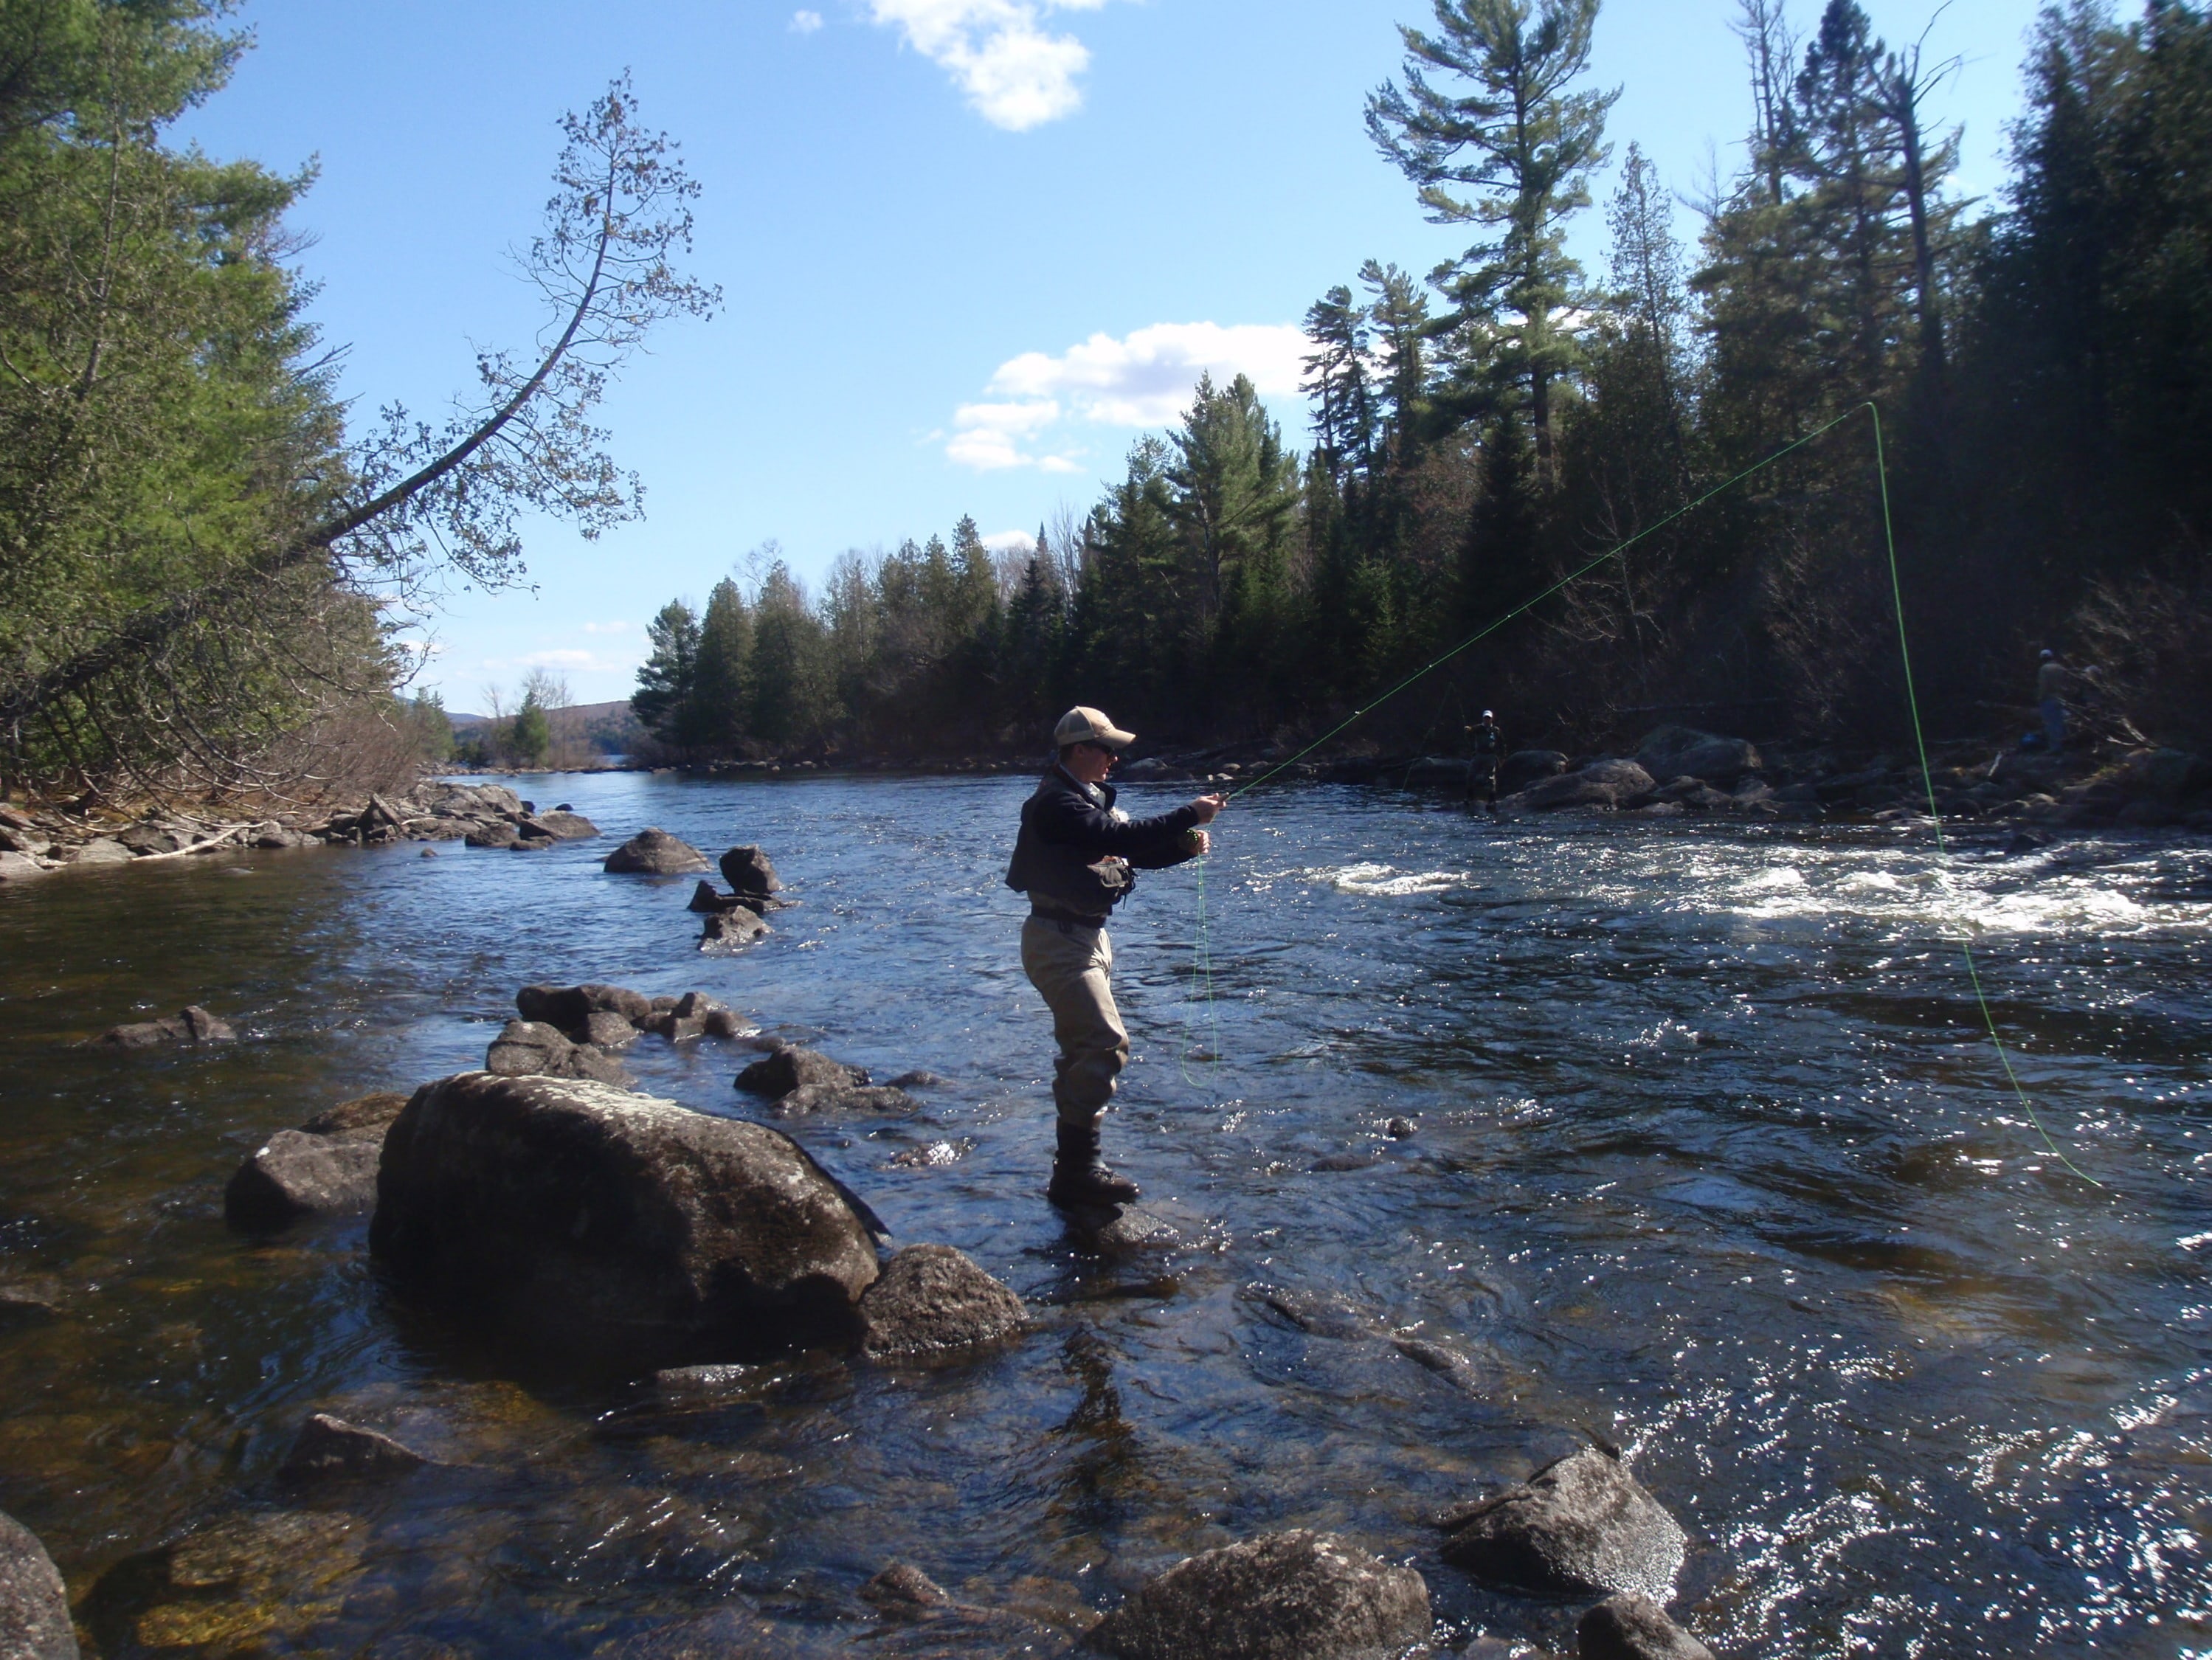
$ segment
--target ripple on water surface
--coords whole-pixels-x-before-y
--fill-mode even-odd
[[[2208,988],[2203,845],[2085,840],[2007,860],[1971,845],[1942,867],[1919,839],[1606,823],[1498,824],[1348,789],[1262,793],[1224,818],[1202,885],[1190,870],[1151,875],[1116,930],[1117,987],[1138,1054],[1109,1135],[1172,1231],[1152,1250],[1101,1258],[1076,1252],[1046,1212],[1048,1030],[1013,953],[1020,905],[999,880],[1022,781],[690,781],[606,775],[527,781],[526,794],[573,802],[616,836],[655,823],[706,847],[763,842],[801,902],[745,953],[700,957],[685,884],[604,876],[605,841],[540,852],[306,852],[75,875],[0,891],[1,1269],[18,1294],[0,1335],[0,1501],[50,1541],[104,1653],[618,1654],[643,1637],[756,1654],[842,1654],[877,1625],[857,1588],[895,1557],[994,1611],[959,1651],[1049,1651],[1140,1578],[1192,1551],[1285,1525],[1331,1527],[1425,1572],[1454,1638],[1480,1630],[1568,1647],[1572,1613],[1486,1594],[1436,1561],[1429,1517],[1596,1438],[1618,1445],[1694,1540],[1674,1611],[1727,1654],[2185,1654],[2212,1646],[2204,1470],[2212,1446]],[[906,1239],[954,1243],[1023,1292],[1038,1316],[1026,1341],[966,1368],[899,1374],[799,1354],[701,1404],[527,1370],[391,1300],[367,1266],[358,1224],[243,1243],[222,1229],[221,1183],[258,1140],[337,1098],[476,1065],[519,984],[535,980],[702,990],[880,1072],[939,1073],[914,1118],[789,1126]],[[302,1506],[272,1485],[291,1435],[314,1408],[384,1427],[441,1462],[401,1484]],[[73,1047],[106,1025],[195,1000],[237,1022],[244,1041],[210,1053],[125,1057]],[[647,1089],[711,1112],[742,1111],[727,1049],[645,1041],[624,1057]],[[2040,1118],[2101,1189],[2067,1174],[2002,1086],[1957,948],[1967,939]]]

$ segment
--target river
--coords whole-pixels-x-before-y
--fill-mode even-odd
[[[2212,931],[2203,842],[2082,838],[2011,859],[1969,845],[1947,869],[1905,833],[1558,818],[1497,825],[1403,795],[1323,786],[1264,790],[1230,811],[1206,866],[1151,875],[1115,928],[1118,989],[1136,1048],[1108,1146],[1178,1234],[1164,1248],[1100,1258],[1074,1250],[1039,1196],[1049,1156],[1048,1024],[1016,961],[1020,902],[999,884],[1024,779],[823,779],[719,782],[606,773],[517,781],[526,796],[571,802],[608,835],[530,855],[441,847],[241,854],[56,877],[0,891],[0,1274],[58,1302],[0,1323],[0,1505],[48,1541],[106,1654],[597,1655],[844,1653],[872,1626],[855,1588],[891,1560],[1061,1631],[1189,1552],[1288,1526],[1328,1528],[1424,1571],[1452,1643],[1480,1633],[1571,1649],[1571,1612],[1485,1593],[1436,1560],[1430,1517],[1594,1438],[1616,1446],[1694,1539],[1674,1612],[1726,1657],[2212,1654]],[[222,1183],[258,1140],[341,1098],[477,1066],[519,984],[591,980],[715,996],[878,1072],[941,1073],[919,1117],[792,1127],[906,1241],[957,1244],[1030,1301],[1036,1329],[994,1359],[918,1375],[798,1355],[713,1408],[672,1412],[635,1389],[524,1374],[397,1304],[369,1268],[359,1222],[250,1243],[224,1228]],[[145,1553],[191,1526],[281,1513],[270,1475],[311,1409],[392,1431],[444,1464],[256,1535],[242,1561],[155,1592]],[[611,841],[655,823],[707,848],[762,842],[801,903],[740,955],[698,955],[688,885],[603,874]],[[708,1111],[741,1113],[736,1047],[645,1038],[626,1059],[644,1088]],[[110,1025],[191,1001],[237,1023],[239,1043],[147,1057],[76,1047]],[[2008,1090],[1953,941],[1965,927],[2034,1112],[2081,1174],[2066,1168]],[[1139,812],[1179,798],[1133,787]]]

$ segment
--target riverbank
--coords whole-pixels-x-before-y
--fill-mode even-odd
[[[1457,755],[1370,751],[1317,762],[1260,742],[1194,750],[1138,750],[1114,775],[1118,784],[1188,784],[1240,791],[1262,783],[1347,782],[1480,803],[1510,818],[1565,811],[1812,824],[1957,824],[2034,830],[2121,829],[2212,833],[2212,763],[2181,751],[2102,742],[2055,755],[1969,740],[1933,745],[1928,778],[1909,756],[1816,745],[1765,745],[1684,727],[1661,727],[1623,753],[1576,756],[1549,750],[1517,751],[1500,759],[1492,791],[1488,767]],[[320,809],[252,818],[183,812],[85,813],[0,806],[0,883],[70,867],[182,858],[224,849],[466,840],[528,852],[573,834],[504,783],[448,783],[428,778],[414,789]],[[849,775],[988,776],[1034,771],[1037,759],[972,757],[918,767],[884,759],[729,762],[685,768],[603,768],[711,781],[781,781]]]

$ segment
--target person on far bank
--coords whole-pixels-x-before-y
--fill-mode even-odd
[[[2036,695],[2049,748],[2054,753],[2062,750],[2065,742],[2066,725],[2064,697],[2071,679],[2071,673],[2057,658],[2054,651],[2045,648],[2041,653],[2036,683]]]
[[[1468,800],[1472,803],[1480,790],[1487,806],[1495,809],[1498,776],[1504,757],[1504,738],[1492,710],[1484,709],[1480,723],[1466,728],[1471,757],[1468,781]]]
[[[1024,806],[1006,884],[1030,897],[1031,909],[1021,934],[1022,966],[1051,1011],[1058,1049],[1053,1091],[1057,1114],[1057,1151],[1046,1197],[1062,1207],[1101,1207],[1133,1202],[1139,1189],[1103,1163],[1101,1121],[1129,1055],[1128,1038],[1110,989],[1112,950],[1105,926],[1114,908],[1133,891],[1138,870],[1170,867],[1206,853],[1211,842],[1205,829],[1225,805],[1219,795],[1203,795],[1164,815],[1133,821],[1115,807],[1115,791],[1104,781],[1119,753],[1135,740],[1096,708],[1079,706],[1060,718],[1053,733],[1057,758]]]

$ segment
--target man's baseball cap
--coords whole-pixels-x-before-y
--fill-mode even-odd
[[[1093,708],[1079,706],[1064,714],[1054,729],[1053,739],[1055,748],[1087,742],[1114,749],[1124,748],[1136,741],[1135,734],[1116,728],[1103,713]]]

